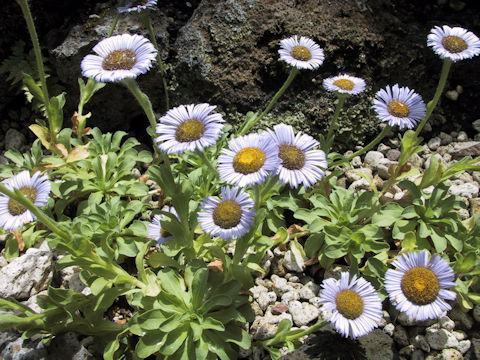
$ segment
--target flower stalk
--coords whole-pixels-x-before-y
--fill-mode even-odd
[[[170,107],[169,100],[168,88],[166,80],[164,65],[162,61],[158,44],[156,40],[155,34],[149,14],[149,11],[144,11],[143,13],[145,24],[148,30],[150,38],[154,46],[157,51],[157,62],[159,70],[160,75],[162,80],[167,111]]]
[[[135,98],[142,108],[148,119],[154,132],[157,123],[156,117],[153,111],[152,105],[147,95],[141,91],[135,79],[123,79],[121,82],[125,85]]]
[[[329,151],[330,151],[333,140],[333,132],[336,127],[336,124],[339,117],[339,115],[342,109],[346,98],[348,94],[342,93],[337,92],[337,97],[338,99],[333,117],[330,123],[328,131],[327,136],[325,147],[325,152],[328,156]]]
[[[443,62],[440,78],[433,98],[427,105],[427,110],[424,118],[417,127],[415,132],[415,136],[418,137],[418,136],[428,120],[436,106],[437,105],[445,86],[448,77],[449,71],[452,63],[452,59],[446,58]]]
[[[240,136],[244,135],[256,124],[266,115],[267,115],[272,108],[290,85],[297,74],[299,70],[295,67],[293,67],[288,77],[285,82],[282,86],[277,92],[272,99],[263,112],[258,116],[252,117],[250,121],[247,121],[241,129],[238,134]]]

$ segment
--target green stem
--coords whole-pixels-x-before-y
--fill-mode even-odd
[[[119,19],[120,13],[117,12],[116,16],[113,23],[112,24],[111,28],[107,36],[107,37],[111,37],[115,29]]]
[[[157,51],[157,62],[163,85],[164,89],[164,94],[166,103],[166,107],[167,111],[170,107],[169,102],[168,88],[166,80],[166,76],[163,62],[162,61],[159,48],[149,14],[149,11],[144,11],[144,20],[149,33],[150,38],[155,47]]]
[[[332,144],[331,144],[333,140],[333,132],[336,126],[337,121],[340,113],[343,107],[347,94],[341,93],[337,93],[338,100],[333,117],[330,123],[327,136],[325,148],[326,149],[325,153],[328,154],[330,150]]]
[[[46,226],[54,233],[58,235],[62,238],[66,240],[70,241],[70,235],[59,228],[57,224],[53,220],[47,216],[37,207],[33,203],[30,199],[22,195],[18,190],[14,192],[7,189],[4,185],[0,183],[0,192],[7,196],[13,200],[16,201],[22,205],[38,218],[37,219],[43,223]]]
[[[34,24],[32,16],[28,5],[27,0],[17,0],[17,1],[21,8],[24,17],[27,24],[28,29],[33,46],[37,65],[37,68],[41,83],[42,84],[41,89],[43,93],[44,102],[47,107],[49,106],[49,97],[47,85],[46,78],[40,46],[37,33]]]
[[[217,169],[213,166],[212,162],[208,159],[203,151],[198,150],[195,152],[197,152],[203,163],[207,165],[207,166],[211,172],[211,173],[215,174],[217,173]]]
[[[322,328],[329,323],[327,322],[329,321],[321,321],[312,326],[308,329],[304,330],[301,332],[295,333],[291,335],[286,334],[286,339],[291,341],[294,340],[298,339],[302,337],[310,334]]]
[[[391,126],[387,125],[375,139],[373,140],[366,146],[360,150],[351,155],[345,159],[340,160],[336,162],[335,162],[329,166],[329,169],[332,169],[337,166],[345,162],[349,162],[350,161],[357,156],[359,156],[368,151],[371,149],[382,140],[391,129]]]
[[[254,200],[256,207],[257,210],[260,209],[261,205],[260,203],[261,197],[260,186],[259,184],[255,184],[253,188],[254,192]]]
[[[445,86],[448,76],[452,61],[451,59],[445,58],[442,66],[441,75],[433,99],[427,104],[427,108],[425,117],[417,127],[415,132],[415,136],[418,137],[418,136],[428,120],[436,106],[440,98]]]
[[[156,117],[153,111],[152,105],[147,95],[142,92],[137,83],[135,79],[123,79],[122,82],[129,90],[135,98],[142,108],[146,115],[154,132],[156,127],[157,123]]]
[[[239,135],[244,135],[269,112],[290,85],[295,77],[299,71],[296,67],[293,67],[286,81],[274,96],[263,112],[257,117],[253,117],[251,121],[245,123],[241,130],[240,129]]]

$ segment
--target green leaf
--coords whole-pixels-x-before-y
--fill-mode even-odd
[[[401,213],[402,215],[403,208],[399,205],[395,203],[391,202],[386,205],[377,213],[372,216],[372,223],[380,227],[387,227],[392,226],[395,222],[399,220]]]
[[[206,268],[201,268],[196,271],[193,278],[192,287],[192,305],[194,309],[197,309],[203,302],[207,289],[208,271]]]
[[[162,289],[171,294],[183,300],[183,301],[187,305],[190,301],[188,294],[186,293],[186,289],[185,284],[183,279],[175,270],[171,269],[163,269],[158,272],[157,276],[160,280]]]
[[[37,85],[35,81],[29,74],[23,73],[23,82],[35,99],[39,101],[40,103],[45,104],[45,100],[41,88]]]
[[[410,252],[416,249],[417,245],[416,243],[417,239],[415,233],[412,231],[410,231],[406,233],[404,238],[401,244],[402,246],[402,252]]]
[[[8,261],[19,256],[19,252],[18,243],[15,237],[11,235],[6,237],[8,238],[7,239],[5,245],[5,257]]]
[[[178,269],[182,267],[178,264],[178,262],[174,260],[170,257],[162,253],[156,252],[158,253],[153,253],[149,254],[149,258],[148,262],[151,266],[155,268],[162,267],[170,267]]]
[[[166,355],[172,355],[178,350],[185,340],[188,334],[188,329],[185,325],[181,327],[176,329],[168,333],[165,343],[159,350],[161,354]]]
[[[160,350],[161,347],[165,345],[166,339],[168,335],[160,331],[150,331],[142,337],[139,340],[136,346],[135,351],[137,356],[142,359],[146,358],[156,352]]]

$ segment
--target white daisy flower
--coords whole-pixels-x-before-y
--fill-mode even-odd
[[[451,310],[451,306],[444,300],[454,300],[456,297],[456,293],[445,289],[456,286],[454,279],[454,272],[446,261],[439,256],[434,254],[429,260],[429,253],[424,250],[416,253],[412,252],[406,253],[391,263],[397,268],[395,270],[389,269],[385,275],[385,288],[388,293],[391,301],[399,311],[403,312],[408,316],[420,321],[438,318],[445,311]]]
[[[377,116],[381,121],[386,122],[391,126],[398,125],[400,129],[406,128],[411,129],[417,125],[417,122],[424,118],[426,111],[426,106],[421,97],[412,90],[407,87],[399,87],[397,83],[392,87],[388,86],[384,89],[379,90],[376,94],[372,108],[377,112]]]
[[[217,113],[210,114],[217,107],[205,103],[196,105],[192,104],[188,105],[182,105],[169,110],[164,116],[159,119],[160,123],[156,128],[156,132],[160,135],[154,140],[164,143],[159,144],[159,148],[168,154],[175,153],[179,154],[187,150],[192,151],[197,150],[202,151],[206,147],[213,145],[221,135],[224,121],[221,114]]]
[[[46,175],[42,175],[38,171],[31,177],[29,171],[24,170],[13,177],[4,181],[3,184],[11,191],[18,189],[23,195],[31,200],[35,206],[40,207],[45,206],[48,201],[48,196],[51,189],[51,185]],[[14,230],[20,228],[26,223],[34,221],[37,217],[21,204],[3,194],[0,198],[0,226],[5,230]]]
[[[161,221],[167,218],[167,215],[163,214],[158,214],[154,216],[152,221],[148,227],[148,238],[155,240],[159,244],[164,244],[169,240],[174,237],[164,229],[163,229],[161,225]],[[174,207],[169,207],[165,212],[171,213],[178,218],[178,215]]]
[[[471,58],[480,54],[480,40],[475,34],[460,27],[450,27],[445,25],[441,27],[436,26],[432,29],[427,39],[427,45],[432,47],[435,53],[443,59],[448,58],[454,62],[465,59]]]
[[[323,304],[320,310],[325,313],[330,313],[328,320],[335,329],[345,337],[357,338],[365,335],[377,327],[379,322],[383,316],[381,300],[372,285],[363,278],[358,278],[355,274],[351,280],[348,272],[342,272],[339,280],[331,278],[325,279],[322,284],[322,288],[319,301]]]
[[[326,90],[331,92],[335,91],[341,93],[351,94],[355,95],[360,93],[365,90],[365,82],[363,79],[345,74],[332,77],[323,80],[323,85]]]
[[[128,78],[133,79],[149,70],[156,56],[157,51],[152,43],[144,37],[140,35],[121,34],[107,38],[99,42],[92,50],[98,55],[90,54],[84,57],[81,63],[82,73],[83,76],[94,79],[99,82],[113,82]]]
[[[324,60],[324,53],[322,48],[311,39],[303,36],[299,37],[297,35],[280,41],[280,48],[278,51],[281,60],[285,61],[290,65],[299,69],[315,69],[322,65]]]
[[[119,13],[136,12],[140,12],[147,9],[153,10],[157,10],[156,6],[157,4],[157,0],[138,0],[136,1],[127,1],[125,5],[125,6],[120,7],[117,9]]]
[[[230,184],[236,185],[240,187],[263,183],[269,174],[277,169],[281,161],[278,157],[278,147],[268,134],[261,135],[254,133],[232,139],[228,143],[228,149],[222,149],[222,152],[218,158],[217,163],[220,179]]]
[[[278,156],[282,161],[276,171],[280,179],[284,184],[288,183],[292,187],[296,188],[302,184],[307,188],[312,185],[322,178],[328,165],[326,159],[325,153],[321,150],[310,150],[314,147],[319,145],[318,141],[306,134],[299,132],[295,135],[292,126],[288,125],[282,123],[274,126],[274,130],[267,130],[271,136],[273,141],[277,144],[279,149]]]
[[[249,194],[242,189],[235,187],[223,187],[221,190],[221,200],[217,197],[209,196],[202,202],[200,211],[198,214],[198,220],[203,230],[213,236],[217,236],[225,240],[230,240],[234,238],[240,238],[248,232],[254,222],[255,214],[255,205]]]

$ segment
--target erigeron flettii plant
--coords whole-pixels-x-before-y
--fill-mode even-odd
[[[25,16],[35,50],[40,84],[26,74],[23,82],[45,109],[45,119],[30,127],[39,139],[25,155],[12,150],[4,154],[16,164],[3,167],[0,175],[7,179],[0,183],[0,225],[8,235],[5,252],[9,260],[35,244],[36,238],[46,238],[49,246],[63,255],[56,266],[76,268],[91,294],[50,287],[46,295],[37,296],[40,314],[13,299],[0,299],[0,328],[18,327],[27,337],[39,333],[54,336],[67,330],[93,336],[105,359],[155,358],[160,359],[236,359],[239,350],[257,346],[266,349],[275,360],[282,355],[281,347],[292,351],[301,344],[300,339],[330,324],[344,337],[359,338],[374,329],[382,318],[383,302],[390,301],[396,309],[417,320],[434,319],[450,309],[455,300],[465,311],[480,303],[478,278],[480,219],[477,214],[462,222],[456,211],[464,204],[448,192],[447,179],[464,171],[480,170],[479,160],[466,157],[445,169],[434,156],[423,174],[408,163],[411,157],[422,150],[420,133],[442,95],[451,63],[480,54],[480,42],[474,34],[457,27],[435,27],[426,41],[444,61],[436,93],[428,104],[413,90],[395,83],[379,90],[372,99],[374,113],[386,126],[371,143],[347,158],[332,151],[336,122],[348,97],[366,90],[365,80],[346,74],[325,78],[323,87],[337,95],[336,109],[325,136],[313,137],[282,123],[260,132],[249,132],[269,112],[301,71],[316,71],[326,59],[322,47],[306,36],[294,36],[280,41],[279,57],[291,69],[286,81],[262,112],[250,112],[236,133],[210,103],[180,105],[169,109],[167,94],[167,111],[157,120],[148,97],[134,80],[149,70],[158,58],[158,47],[140,34],[111,35],[92,48],[96,55],[87,55],[80,65],[87,82],[79,78],[80,97],[72,128],[63,128],[63,109],[65,94],[49,97],[38,41],[27,1],[18,0]],[[256,274],[264,272],[261,266],[267,250],[281,243],[296,256],[305,256],[326,270],[334,264],[349,265],[338,279],[326,278],[321,285],[320,303],[327,320],[305,329],[293,329],[289,319],[279,323],[277,332],[267,340],[252,342],[245,328],[253,319],[248,290]],[[107,82],[120,82],[130,89],[149,121],[155,154],[135,148],[139,143],[122,132],[102,134],[99,129],[86,127],[90,114],[83,114],[83,107]],[[350,160],[372,149],[391,131],[402,130],[399,163],[390,168],[390,178],[379,191],[369,177],[370,189],[358,193],[336,185],[337,170],[348,167]],[[154,1],[125,3],[118,13],[143,14],[156,5]],[[109,319],[108,310],[120,299],[132,314],[122,322]],[[145,183],[146,175],[137,180],[131,172],[138,162],[148,165],[148,177],[160,187],[151,191]],[[289,209],[302,230],[291,233],[282,211]],[[405,190],[405,197],[395,201],[390,195],[396,185]],[[233,254],[226,249],[233,246]]]

